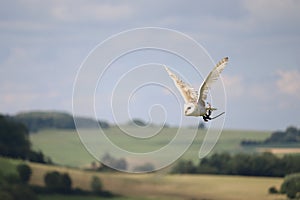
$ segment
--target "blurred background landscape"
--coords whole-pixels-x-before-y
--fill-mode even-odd
[[[300,198],[300,131],[299,126],[300,72],[298,55],[300,51],[300,2],[293,0],[239,1],[231,0],[224,3],[217,1],[151,1],[56,1],[17,0],[2,2],[0,9],[0,155],[0,200],[37,199],[45,200],[52,199],[62,200],[139,199],[268,199],[277,200],[291,198]],[[138,27],[162,27],[179,31],[193,38],[207,51],[212,63],[229,55],[229,63],[221,77],[227,96],[224,128],[217,143],[209,154],[200,160],[198,154],[210,124],[198,122],[202,119],[188,119],[179,127],[178,119],[181,114],[176,101],[166,92],[159,97],[154,89],[142,94],[140,98],[136,98],[129,107],[135,106],[131,118],[122,114],[121,123],[130,130],[139,133],[141,137],[153,132],[163,125],[160,132],[145,143],[139,139],[125,135],[115,122],[108,105],[112,97],[111,91],[105,91],[95,95],[101,100],[97,108],[97,118],[88,115],[84,101],[80,107],[80,116],[72,116],[72,99],[73,85],[78,71],[83,61],[95,46],[115,33]],[[171,165],[157,171],[152,172],[163,160],[156,160],[145,162],[129,157],[118,157],[107,152],[101,152],[101,159],[115,168],[149,173],[131,174],[117,171],[100,163],[99,158],[92,156],[83,144],[76,130],[74,117],[86,135],[97,133],[99,126],[116,145],[128,151],[148,152],[164,147],[176,135],[176,131],[180,128],[188,137],[197,129],[197,134],[192,144],[182,156]],[[149,62],[163,62],[189,77],[182,62],[167,55],[150,52],[138,52],[112,66],[117,75],[119,69]],[[149,124],[149,117],[143,106],[152,104],[154,99],[167,105],[169,114],[164,124],[159,117]],[[189,82],[197,89],[202,81],[192,77]],[[168,78],[166,74],[156,74],[162,78]],[[139,78],[144,78],[148,74],[140,73]],[[186,141],[178,144],[178,148],[184,146]],[[114,84],[107,78],[107,85]],[[205,67],[213,67],[209,66],[198,66],[200,70]]]

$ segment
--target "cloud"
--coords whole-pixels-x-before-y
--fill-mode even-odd
[[[283,1],[279,0],[264,0],[266,1],[255,0],[251,1],[245,0],[244,2],[243,0],[244,8],[246,11],[246,16],[239,26],[243,27],[244,32],[247,37],[251,34],[251,36],[269,36],[264,38],[264,39],[260,41],[263,44],[272,41],[268,44],[279,42],[282,40],[291,39],[289,38],[294,37],[299,38],[299,22],[300,14],[299,10],[300,6],[300,1],[290,0]],[[290,37],[286,38],[287,33]],[[252,39],[260,39],[255,37]]]
[[[298,70],[278,70],[277,73],[278,77],[279,76],[277,81],[276,84],[279,91],[283,94],[284,94],[288,95],[292,97],[299,98],[300,100],[300,71]]]
[[[115,4],[101,3],[97,3],[93,2],[89,4],[85,4],[84,2],[80,2],[80,6],[74,2],[67,2],[63,3],[59,2],[53,6],[51,10],[51,14],[58,20],[66,21],[70,22],[87,21],[89,20],[94,21],[103,21],[107,22],[119,20],[123,20],[131,16],[133,12],[133,8],[127,4]]]
[[[224,74],[226,75],[222,75],[222,79],[226,90],[227,97],[232,98],[236,98],[240,97],[244,94],[245,88],[243,77],[240,75],[232,75]]]
[[[47,90],[43,91],[43,90],[39,91],[39,89],[26,83],[21,84],[19,83],[13,82],[11,83],[5,83],[1,85],[0,90],[1,95],[0,104],[0,110],[3,112],[14,112],[14,113],[26,110],[33,109],[55,109],[66,108],[66,105],[62,106],[62,102],[64,102],[64,100],[58,92],[54,90]],[[53,106],[53,102],[56,102],[56,106]]]
[[[253,0],[251,1],[244,1],[246,7],[249,13],[250,14],[258,20],[262,20],[261,23],[268,22],[272,22],[272,24],[280,22],[285,21],[288,19],[295,21],[299,19],[300,15],[299,11],[300,1],[290,0],[283,1],[279,0],[267,0],[263,1],[257,0]]]

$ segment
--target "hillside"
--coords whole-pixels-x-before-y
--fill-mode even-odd
[[[90,165],[95,159],[88,153],[75,130],[56,130],[50,129],[48,130],[42,130],[37,133],[39,134],[31,134],[30,139],[34,149],[39,150],[45,153],[45,155],[50,156],[53,162],[68,166],[79,167]],[[143,152],[152,151],[160,148],[167,144],[175,135],[177,128],[165,128],[164,132],[146,141],[131,137],[129,137],[116,127],[112,127],[105,130],[106,135],[117,145],[129,151],[134,151]],[[245,139],[258,140],[262,140],[270,136],[270,132],[252,131],[242,131],[224,130],[221,135],[218,142],[214,148],[211,154],[219,152],[239,153],[244,152],[256,152],[257,149],[249,147],[245,148],[241,147],[240,144],[241,140]],[[199,130],[199,131],[193,143],[181,158],[190,160],[199,161],[198,154],[205,135],[205,130]],[[139,160],[133,160],[130,158],[125,158],[128,160],[130,167],[141,164]],[[83,132],[88,135],[97,133],[97,129],[87,129]],[[157,129],[150,127],[143,131],[145,131],[150,133]],[[191,134],[194,130],[186,128],[184,130],[186,134]],[[132,127],[133,131],[137,132],[139,128]],[[102,146],[101,140],[97,145]],[[179,147],[185,143],[178,143]]]
[[[98,176],[102,181],[105,189],[117,194],[132,198],[143,199],[179,199],[214,199],[233,200],[262,199],[269,200],[274,199],[273,195],[268,194],[269,187],[274,186],[278,188],[284,179],[278,178],[263,178],[251,177],[251,178],[235,176],[224,176],[202,175],[169,175],[161,173],[143,174],[111,173],[103,173],[87,172],[62,168],[57,168],[55,167],[51,169],[55,169],[61,171],[65,171],[69,173],[74,181],[76,187],[87,189],[92,176]],[[33,183],[41,183],[42,181],[38,175],[50,170],[51,168],[38,165],[31,165],[36,173],[33,174]],[[253,192],[249,192],[250,187]],[[275,197],[280,197],[280,195]]]
[[[70,114],[62,112],[51,111],[47,112],[41,111],[33,111],[31,112],[25,112],[19,113],[12,117],[14,118],[14,119],[25,124],[31,132],[36,132],[41,129],[51,128],[64,129],[75,129],[73,118]]]
[[[95,176],[99,177],[103,183],[104,189],[123,196],[115,199],[137,199],[141,200],[154,199],[162,200],[181,199],[213,199],[234,200],[238,200],[242,199],[246,200],[259,199],[271,200],[278,199],[285,199],[283,195],[274,195],[268,194],[268,189],[272,186],[279,188],[284,179],[280,178],[262,178],[252,177],[230,176],[198,175],[172,175],[166,174],[162,171],[156,173],[144,174],[110,173],[89,172],[76,169],[72,169],[64,167],[51,166],[33,163],[29,163],[30,167],[34,170],[31,178],[30,183],[36,185],[43,185],[43,177],[45,173],[52,171],[67,172],[73,180],[73,186],[83,189],[90,189],[90,182],[92,177]],[[0,168],[2,171],[5,166],[11,170],[16,164],[22,162],[20,161],[5,159],[0,157]],[[53,196],[42,196],[42,199],[54,199]],[[55,199],[66,199],[66,197],[59,196],[55,196]],[[68,199],[73,200],[72,196],[67,198]],[[74,197],[75,200],[81,197]]]
[[[71,114],[65,112],[55,111],[32,111],[28,112],[25,112],[19,113],[11,117],[13,118],[17,121],[21,122],[26,125],[30,132],[38,132],[39,130],[48,129],[68,129],[73,130],[75,129],[75,125],[73,117]],[[97,121],[91,118],[77,116],[75,117],[76,125],[77,127],[84,128],[97,128],[99,123],[100,127],[107,128],[110,126],[107,122],[103,121]]]

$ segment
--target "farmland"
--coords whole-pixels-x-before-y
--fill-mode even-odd
[[[34,163],[28,163],[33,170],[33,174],[30,183],[37,185],[43,185],[43,175],[47,172],[52,171],[67,172],[71,176],[73,183],[73,187],[78,187],[84,189],[89,189],[92,176],[98,176],[103,183],[105,189],[122,196],[113,199],[118,199],[122,200],[131,199],[189,199],[222,199],[226,200],[245,199],[263,199],[278,200],[286,198],[282,195],[274,195],[268,194],[268,188],[272,186],[279,187],[283,180],[282,178],[267,178],[232,176],[198,175],[173,175],[167,174],[163,171],[147,174],[110,173],[89,172],[80,170],[63,167],[43,165]],[[79,197],[57,195],[53,196],[47,196],[41,196],[42,200],[54,199],[71,200],[76,200],[81,198]],[[1,164],[6,163],[5,166],[11,166],[22,161],[17,161],[0,158]],[[89,197],[84,199],[98,200],[103,198]]]
[[[37,133],[29,135],[34,149],[41,151],[48,156],[56,163],[67,166],[76,167],[83,167],[95,160],[88,152],[80,140],[76,131],[72,130],[58,130],[55,129],[51,130],[42,130]],[[144,143],[138,140],[127,137],[117,128],[111,128],[106,131],[111,141],[112,141],[119,146],[129,151],[134,151],[145,152],[155,150],[160,148],[167,144],[173,138],[177,128],[167,128],[159,135],[149,139],[151,142]],[[262,140],[270,136],[271,132],[255,131],[248,131],[226,130],[222,132],[222,133],[216,145],[211,153],[222,152],[236,153],[243,152],[255,152],[256,148],[244,148],[239,145],[242,139],[258,140]],[[203,130],[198,132],[196,137],[192,144],[184,154],[182,158],[191,160],[198,161],[198,153],[206,133]],[[87,129],[85,134],[93,134],[97,130]],[[194,130],[186,128],[185,131],[188,136]],[[151,132],[151,127],[147,131]],[[180,143],[177,145],[185,145]],[[101,147],[101,142],[99,144]],[[135,161],[129,160],[133,162]]]
[[[98,176],[103,183],[105,189],[122,196],[115,198],[120,200],[131,199],[247,199],[285,199],[284,195],[274,195],[268,194],[268,189],[272,186],[279,188],[284,178],[247,177],[239,176],[203,175],[169,175],[169,168],[153,173],[147,174],[107,173],[103,173],[88,171],[83,171],[77,168],[82,168],[90,166],[91,162],[96,161],[94,157],[88,153],[76,131],[72,130],[48,129],[29,135],[34,149],[42,151],[45,155],[50,156],[53,162],[65,167],[43,165],[31,163],[34,172],[31,181],[32,184],[43,185],[43,176],[46,172],[55,170],[69,173],[73,181],[73,187],[85,189],[89,189],[92,176]],[[239,144],[243,140],[264,140],[270,136],[272,132],[254,131],[223,130],[217,143],[210,154],[223,152],[236,153],[249,153],[260,152],[261,149],[254,147],[244,147]],[[132,151],[146,152],[158,149],[167,144],[174,136],[177,128],[166,128],[160,134],[150,138],[151,143],[144,143],[139,140],[124,136],[123,132],[115,127],[106,130],[106,134],[110,140],[119,146],[127,150]],[[180,159],[185,159],[199,162],[198,153],[203,141],[205,134],[205,130],[199,130],[192,144]],[[54,199],[71,200],[74,198],[60,195],[54,196],[41,196],[42,200]],[[87,136],[95,134],[97,130],[91,129],[87,129],[83,131]],[[125,158],[129,165],[138,162],[129,158]],[[185,134],[191,134],[192,129],[184,128]],[[151,127],[145,131],[152,132]],[[185,143],[178,143],[179,146]],[[80,197],[74,197],[75,200]],[[94,197],[88,197],[93,200]]]

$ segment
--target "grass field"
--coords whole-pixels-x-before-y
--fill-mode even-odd
[[[89,189],[91,180],[93,176],[97,176],[102,180],[105,189],[117,194],[124,196],[117,199],[186,199],[223,199],[227,200],[244,199],[261,199],[280,200],[286,198],[281,195],[272,195],[268,194],[268,188],[272,186],[279,188],[283,180],[282,178],[268,178],[229,176],[199,175],[168,175],[168,169],[148,174],[107,173],[100,173],[83,171],[73,168],[41,165],[32,163],[30,164],[34,171],[31,181],[32,184],[43,185],[43,176],[46,172],[55,170],[69,173],[73,181],[73,186],[85,189]],[[30,136],[34,148],[38,150],[42,150],[45,154],[51,157],[55,163],[62,165],[74,167],[82,167],[88,165],[95,160],[88,152],[82,144],[76,131],[66,130],[44,130]],[[148,143],[128,137],[116,128],[109,128],[106,133],[112,142],[130,151],[136,151],[140,152],[158,149],[167,144],[174,136],[176,132],[176,128],[167,128],[160,134],[147,139]],[[270,136],[271,132],[224,130],[211,153],[222,152],[236,153],[243,152],[256,152],[256,148],[244,148],[240,146],[241,140],[262,140]],[[183,156],[182,159],[189,159],[197,161],[199,150],[206,132],[199,131],[193,143]],[[70,200],[77,199],[80,197],[55,196],[55,199]],[[85,130],[87,135],[96,133],[96,130]],[[42,200],[53,199],[53,196],[42,196]],[[191,134],[192,129],[185,129],[186,134]],[[146,131],[152,132],[151,128]]]
[[[42,152],[46,155],[50,156],[52,160],[56,163],[63,165],[75,167],[80,167],[88,165],[96,159],[88,153],[83,144],[82,144],[76,131],[72,130],[43,130],[35,134],[31,134],[30,137],[34,149],[43,151]],[[145,152],[159,149],[168,144],[175,134],[177,129],[175,128],[169,128],[165,129],[159,134],[146,140],[136,139],[132,137],[129,137],[116,128],[111,128],[106,130],[106,134],[113,143],[120,147],[129,151],[138,152]],[[216,145],[211,153],[220,152],[238,153],[239,152],[255,152],[256,148],[243,148],[239,145],[241,140],[246,139],[262,140],[266,138],[271,134],[270,132],[254,131],[246,131],[224,130],[221,135]],[[205,131],[199,131],[193,143],[185,153],[182,158],[191,160],[198,161],[198,153],[205,135]],[[90,129],[85,130],[85,135],[94,134],[98,131]],[[194,130],[186,128],[184,131],[188,136]],[[185,145],[183,140],[182,143],[178,143],[178,148],[181,145]],[[125,158],[131,162],[134,163],[130,158]],[[146,130],[151,133],[151,127]],[[101,146],[101,141],[97,145]]]
[[[121,196],[111,200],[126,200],[131,199],[135,200],[164,199],[168,200],[175,199],[206,199],[241,200],[255,199],[278,200],[286,199],[284,195],[274,195],[268,194],[268,189],[272,186],[279,188],[284,179],[280,178],[249,177],[235,176],[198,175],[173,175],[167,174],[163,171],[147,174],[110,173],[104,173],[84,171],[65,167],[51,166],[33,163],[29,163],[30,167],[34,170],[31,178],[30,183],[36,185],[44,185],[43,177],[45,173],[52,171],[67,172],[70,176],[74,187],[89,190],[91,180],[93,176],[98,176],[103,183],[105,189]],[[40,200],[46,200],[50,199],[59,200],[75,200],[79,199],[94,200],[99,200],[104,198],[92,197],[68,196],[56,195],[43,195]],[[23,161],[16,161],[4,158],[0,158],[0,163],[11,169],[8,170],[15,170],[14,166]]]
[[[13,159],[5,158],[4,158],[0,157],[0,171],[6,174],[12,174],[12,173],[16,174],[17,172],[15,168],[17,164],[18,166],[18,164],[22,161]]]
[[[80,196],[58,195],[40,195],[39,198],[41,200],[84,200],[82,199],[87,200],[138,200],[141,198],[137,198],[121,197],[107,198],[92,196]]]
[[[270,152],[274,154],[280,155],[289,154],[300,154],[300,148],[275,148],[269,147],[271,148],[265,147],[260,148],[256,149],[261,152]]]

